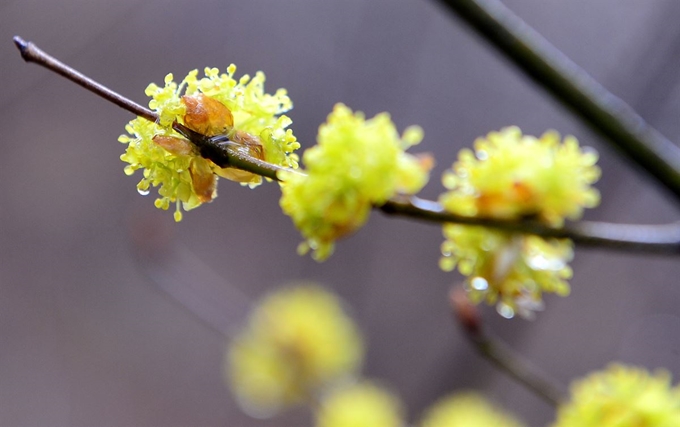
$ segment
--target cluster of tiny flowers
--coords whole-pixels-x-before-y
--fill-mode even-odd
[[[323,399],[316,415],[317,420],[316,427],[401,427],[405,425],[403,415],[404,411],[400,400],[387,390],[369,381],[363,381],[351,385],[335,389]]]
[[[575,382],[571,389],[571,401],[559,406],[557,418],[551,427],[671,427],[680,426],[680,388],[671,386],[671,378],[667,372],[661,371],[651,374],[643,369],[614,364],[603,371],[594,373],[584,379]]]
[[[338,298],[319,287],[311,285],[302,285],[273,293],[265,298],[252,313],[248,325],[231,344],[226,361],[226,370],[231,386],[245,412],[258,416],[271,416],[287,406],[301,403],[333,385],[353,378],[359,369],[363,359],[364,350],[361,336],[353,321],[345,312]]]
[[[525,318],[532,318],[534,312],[543,308],[542,297],[543,292],[555,293],[562,296],[568,295],[570,290],[567,280],[572,277],[572,271],[567,263],[571,260],[573,252],[571,242],[567,240],[547,239],[536,236],[521,236],[499,232],[476,226],[445,225],[443,229],[445,240],[441,247],[443,256],[440,260],[440,267],[446,271],[450,271],[457,266],[460,273],[467,277],[465,287],[473,303],[485,302],[496,307],[498,313],[507,318],[511,318],[518,314]]]
[[[547,132],[539,138],[522,134],[518,127],[509,127],[497,132],[490,132],[486,138],[478,138],[475,142],[475,152],[468,149],[461,150],[458,161],[444,174],[443,183],[450,191],[441,196],[441,201],[449,211],[463,215],[502,219],[535,218],[550,225],[561,225],[565,218],[578,219],[584,208],[595,207],[599,202],[599,192],[590,186],[600,177],[600,170],[595,164],[598,156],[593,151],[580,149],[577,139],[568,135],[561,143],[559,133],[552,131]]]
[[[431,408],[427,410],[419,426],[420,427],[478,427],[482,426],[505,427],[522,427],[523,425],[511,415],[496,407],[481,395],[471,392],[464,392],[448,396],[435,403]]]
[[[205,68],[205,77],[199,79],[197,70],[191,71],[179,85],[175,82],[171,73],[167,75],[163,87],[151,83],[144,92],[152,98],[148,105],[158,116],[156,123],[150,123],[141,118],[134,119],[126,127],[127,135],[123,135],[118,139],[128,147],[120,159],[130,164],[124,170],[129,175],[139,169],[143,169],[143,177],[137,186],[141,194],[148,194],[149,186],[158,187],[159,197],[154,204],[159,208],[167,209],[173,202],[176,206],[175,218],[178,222],[182,218],[181,209],[189,210],[216,197],[216,183],[219,176],[253,187],[263,182],[260,176],[230,168],[222,168],[201,157],[193,145],[173,130],[173,123],[177,122],[205,136],[223,135],[229,139],[232,145],[252,156],[280,166],[296,168],[298,158],[294,151],[300,146],[291,130],[286,128],[291,124],[291,119],[281,114],[292,108],[292,104],[284,89],[280,89],[273,95],[264,92],[265,75],[258,71],[253,78],[245,74],[238,81],[234,77],[236,68],[233,64],[222,74],[215,68]]]
[[[274,416],[285,408],[298,404],[309,404],[314,410],[317,427],[402,427],[406,426],[404,406],[398,396],[386,388],[359,375],[364,353],[363,343],[357,328],[343,309],[339,299],[324,289],[309,283],[273,292],[262,300],[254,309],[245,328],[230,344],[225,361],[225,373],[238,402],[246,413],[259,418]],[[419,427],[475,427],[479,426],[522,427],[522,425],[477,394],[465,393],[442,399],[426,412]]]
[[[419,191],[427,182],[432,162],[429,157],[418,157],[405,153],[405,149],[420,142],[423,131],[417,127],[407,128],[401,138],[387,112],[366,120],[361,112],[353,112],[345,105],[337,104],[325,123],[320,126],[316,146],[305,151],[303,158],[307,175],[284,171],[278,174],[283,181],[280,204],[284,212],[289,215],[306,240],[297,248],[302,255],[312,248],[314,259],[321,260],[327,258],[333,251],[335,240],[354,232],[366,222],[372,206],[382,204],[397,193],[413,194]]]
[[[538,138],[524,135],[516,126],[497,131],[475,141],[475,151],[462,150],[453,168],[444,174],[443,182],[448,191],[439,198],[446,211],[461,215],[510,220],[533,219],[552,226],[561,226],[566,218],[578,219],[584,208],[593,207],[599,203],[599,192],[590,186],[599,178],[600,170],[596,165],[597,155],[590,150],[582,150],[574,137],[568,136],[561,143],[559,134],[551,131]],[[517,314],[527,318],[543,307],[542,292],[548,292],[566,295],[570,292],[567,281],[573,274],[568,265],[574,254],[569,240],[545,239],[534,236],[520,236],[473,226],[446,224],[444,228],[445,241],[442,245],[441,268],[449,272],[457,266],[460,273],[468,277],[466,283],[473,301],[495,304],[499,313],[509,318]]]
[[[153,142],[153,137],[159,133],[158,125],[141,118],[136,118],[126,125],[126,130],[131,136],[121,135],[118,140],[129,145],[126,151],[121,157],[122,160],[129,163],[124,169],[125,175],[132,175],[137,169],[143,169],[143,178],[137,185],[138,192],[143,195],[149,194],[150,186],[159,187],[158,191],[159,197],[155,201],[155,207],[167,210],[172,202],[176,204],[175,217],[176,222],[182,219],[181,207],[188,211],[202,204],[193,188],[191,174],[188,170],[194,155],[190,154],[183,155],[172,154]]]

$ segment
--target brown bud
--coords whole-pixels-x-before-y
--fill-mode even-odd
[[[186,107],[186,113],[184,117],[184,124],[192,130],[206,136],[213,136],[227,133],[232,129],[234,121],[233,116],[230,109],[220,102],[210,97],[203,94],[189,96],[183,96],[182,101]]]
[[[190,176],[191,174],[192,184],[194,191],[202,203],[210,202],[216,195],[216,187],[217,179],[211,168],[209,161],[199,157],[194,157],[191,161],[189,168]]]
[[[165,149],[167,151],[175,155],[189,155],[194,153],[194,147],[192,143],[185,139],[176,137],[159,135],[155,135],[152,139],[154,143]]]
[[[246,150],[247,154],[253,157],[261,160],[265,160],[264,148],[259,137],[242,131],[237,130],[229,137],[230,141],[234,142]]]

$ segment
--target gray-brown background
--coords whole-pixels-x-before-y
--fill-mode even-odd
[[[23,64],[10,39],[17,33],[95,78],[141,103],[145,86],[172,71],[180,78],[192,68],[239,66],[239,73],[265,70],[269,92],[286,86],[295,104],[293,129],[305,148],[311,145],[318,126],[338,100],[370,115],[388,110],[399,128],[420,123],[427,135],[419,149],[434,153],[439,163],[424,195],[434,198],[441,190],[438,176],[475,137],[513,123],[536,135],[549,128],[576,135],[584,144],[596,147],[603,157],[602,206],[587,217],[620,222],[660,223],[677,219],[677,207],[584,127],[463,26],[429,0],[157,1],[1,0],[0,19],[0,426],[202,426],[311,425],[307,413],[298,410],[273,421],[250,420],[240,412],[220,377],[225,332],[237,324],[246,309],[246,301],[293,279],[319,280],[348,299],[370,342],[365,373],[392,386],[405,400],[412,421],[440,394],[463,388],[481,389],[537,427],[552,419],[551,408],[477,358],[450,319],[445,296],[449,286],[461,278],[436,268],[441,232],[436,226],[373,215],[365,230],[338,245],[335,256],[321,265],[294,253],[300,237],[278,207],[278,189],[272,184],[253,191],[222,181],[218,200],[191,213],[178,225],[134,190],[137,179],[122,174],[121,145],[116,140],[131,115],[34,65]],[[563,383],[616,359],[680,372],[680,286],[677,259],[609,253],[588,249],[577,251],[570,298],[547,297],[547,309],[534,321],[504,321],[487,309],[493,329]],[[507,4],[579,64],[673,140],[678,140],[680,109],[680,3],[670,0],[542,0],[507,0]],[[147,247],[165,237],[165,256],[143,257],[132,244],[131,233]]]

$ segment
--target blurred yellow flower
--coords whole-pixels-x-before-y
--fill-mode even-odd
[[[551,427],[680,427],[680,390],[676,387],[671,387],[671,378],[668,372],[661,370],[651,374],[644,369],[617,364],[612,364],[606,370],[593,373],[587,377],[573,383],[571,389],[571,401],[563,404],[558,408],[557,418]]]
[[[444,397],[427,410],[418,427],[522,427],[523,425],[511,415],[496,407],[481,395],[473,392],[463,392]]]
[[[327,258],[333,251],[335,240],[350,234],[360,228],[367,220],[372,206],[382,204],[397,193],[414,194],[426,184],[432,163],[430,157],[418,157],[405,153],[405,149],[420,142],[423,131],[417,127],[409,127],[400,138],[388,114],[382,113],[367,121],[361,112],[353,112],[343,104],[337,104],[325,123],[320,126],[317,139],[318,145],[306,150],[303,156],[307,176],[284,171],[278,174],[283,181],[280,204],[284,212],[289,215],[306,240],[298,249],[302,255],[312,248],[314,259],[321,260]]]
[[[283,407],[301,402],[325,388],[356,374],[362,363],[364,350],[361,336],[353,321],[344,311],[340,300],[332,294],[317,286],[302,285],[273,293],[265,298],[252,313],[247,327],[231,344],[228,355],[226,369],[232,389],[247,412],[263,415],[273,414]]]
[[[405,425],[403,418],[403,409],[399,399],[388,391],[368,381],[358,383],[336,389],[323,399],[317,413],[316,427],[401,427]]]

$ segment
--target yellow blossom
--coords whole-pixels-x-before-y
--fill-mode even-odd
[[[174,121],[206,136],[224,135],[239,149],[252,156],[271,163],[292,168],[297,168],[297,155],[293,152],[300,146],[291,130],[286,128],[291,124],[291,119],[281,114],[292,108],[292,104],[284,89],[280,89],[273,95],[264,92],[265,75],[259,71],[252,79],[246,74],[237,81],[234,77],[236,68],[233,64],[222,74],[215,68],[205,68],[205,77],[199,79],[197,69],[191,72],[177,85],[172,74],[167,75],[162,87],[151,83],[144,92],[152,98],[148,105],[158,116],[157,123],[150,123],[140,118],[132,120],[126,127],[128,134],[120,136],[119,141],[128,145],[126,152],[120,159],[130,164],[124,169],[128,175],[139,169],[143,170],[143,178],[138,185],[139,192],[147,195],[150,186],[159,187],[159,197],[154,205],[166,210],[172,202],[176,205],[175,220],[181,220],[181,209],[190,210],[216,197],[217,175],[254,187],[263,182],[260,176],[230,168],[220,168],[209,160],[202,158],[195,147],[172,129]]]
[[[573,383],[571,389],[571,401],[559,406],[557,418],[551,427],[673,427],[680,426],[680,390],[676,387],[671,387],[671,378],[668,372],[661,370],[652,374],[644,369],[617,364],[612,364],[606,370],[594,373]]]
[[[323,260],[332,253],[336,239],[349,235],[361,227],[367,220],[372,206],[382,204],[397,193],[410,194],[416,193],[426,184],[432,161],[425,157],[418,158],[403,151],[410,146],[419,143],[422,138],[422,130],[417,127],[408,128],[400,138],[388,114],[382,113],[367,121],[361,112],[354,113],[346,106],[337,104],[325,123],[320,126],[316,146],[306,150],[303,156],[307,174],[303,175],[284,171],[278,175],[283,181],[280,205],[285,213],[289,215],[306,240],[298,249],[301,254],[311,249],[316,260]]]
[[[245,409],[256,414],[273,414],[281,408],[300,402],[322,389],[356,374],[363,359],[363,344],[358,329],[343,309],[340,300],[332,294],[317,286],[302,285],[276,292],[266,297],[257,307],[251,315],[248,325],[231,344],[228,355],[226,369],[232,389]]]
[[[515,235],[487,229],[482,227],[447,224],[443,228],[446,241],[441,245],[442,255],[439,266],[446,271],[451,271],[457,266],[460,273],[467,277],[465,285],[471,299],[475,304],[482,301],[495,306],[500,315],[510,319],[517,314],[525,318],[532,318],[535,311],[543,308],[542,293],[547,292],[565,296],[569,294],[570,288],[567,280],[571,278],[572,271],[568,264],[573,255],[571,241],[563,239],[544,239],[537,236],[527,236]]]
[[[476,393],[470,392],[465,392],[444,397],[427,410],[419,426],[420,427],[522,427],[522,424],[513,417],[495,406],[482,396]]]
[[[324,398],[317,413],[316,427],[400,427],[404,426],[403,415],[403,408],[398,398],[386,390],[368,381],[358,383],[336,389]]]
[[[475,152],[466,149],[462,150],[452,170],[446,172],[443,179],[444,184],[450,191],[441,196],[441,202],[448,211],[463,215],[505,219],[517,219],[527,217],[534,217],[550,225],[561,225],[565,218],[578,219],[585,207],[595,207],[599,201],[599,192],[590,186],[600,177],[600,170],[595,164],[597,156],[594,152],[581,150],[577,140],[572,136],[566,136],[561,144],[558,132],[550,131],[537,138],[522,134],[518,127],[509,127],[497,132],[490,132],[486,138],[478,138],[475,142]]]
[[[539,138],[523,135],[516,126],[497,131],[475,141],[475,152],[462,150],[453,168],[444,174],[443,183],[449,190],[440,197],[440,201],[447,211],[461,215],[509,220],[533,219],[551,226],[561,226],[566,218],[578,219],[584,208],[595,206],[599,201],[599,193],[590,185],[599,178],[600,170],[595,164],[598,156],[591,151],[581,150],[576,139],[568,135],[561,143],[559,134],[551,130]],[[517,314],[530,318],[535,310],[543,309],[543,292],[567,295],[569,291],[568,279],[573,275],[568,263],[573,257],[572,243],[565,239],[545,239],[535,236],[514,234],[472,226],[445,224],[443,230],[446,240],[442,245],[441,268],[449,272],[457,266],[460,273],[467,277],[466,284],[473,301],[494,304],[501,315],[509,318]]]

